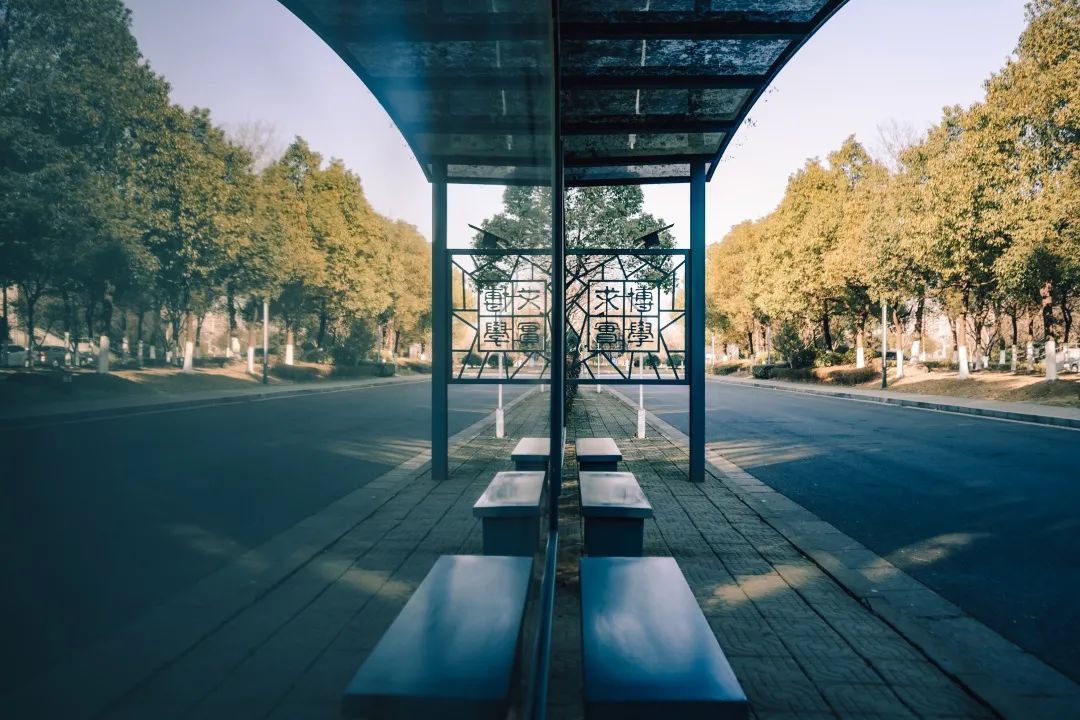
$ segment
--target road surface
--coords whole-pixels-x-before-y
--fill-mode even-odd
[[[0,558],[4,569],[0,592],[0,610],[5,621],[0,696],[27,676],[43,671],[66,653],[90,643],[428,447],[430,428],[430,383],[412,382],[346,391],[57,424],[3,429],[3,502],[0,506]],[[493,411],[496,389],[490,386],[451,387],[450,433],[458,432]],[[523,393],[523,386],[506,386],[505,402]]]
[[[853,401],[710,381],[706,385],[706,440],[731,461],[876,552],[1013,641],[1080,681],[1080,431]],[[688,429],[686,388],[646,388],[646,407],[685,433]],[[637,401],[637,388],[624,388],[626,395]]]

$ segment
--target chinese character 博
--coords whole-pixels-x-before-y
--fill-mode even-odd
[[[638,320],[630,323],[628,335],[628,342],[633,343],[640,347],[648,341],[653,339],[652,323],[644,320]]]

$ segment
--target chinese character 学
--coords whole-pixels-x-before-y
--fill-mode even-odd
[[[490,321],[485,323],[485,330],[484,337],[485,341],[493,343],[498,347],[502,347],[502,344],[509,339],[509,335],[506,322],[501,320]]]
[[[630,323],[628,335],[628,342],[635,344],[640,347],[653,338],[652,322],[641,320],[637,320]]]
[[[612,345],[617,344],[619,339],[619,328],[616,323],[609,321],[603,321],[595,324],[595,341],[597,346]]]
[[[539,346],[541,344],[540,329],[540,323],[532,321],[526,321],[518,323],[518,334],[517,339],[519,344],[522,348],[529,349]]]
[[[636,286],[634,290],[628,293],[634,311],[640,314],[651,313],[654,305],[652,289],[646,285],[642,284]]]
[[[593,310],[600,310],[599,315],[605,315],[609,309],[616,311],[618,310],[615,300],[619,298],[619,293],[616,289],[609,287],[603,287],[595,291],[595,296],[597,300],[593,307]]]
[[[483,288],[482,299],[486,310],[491,313],[497,313],[502,312],[506,309],[507,299],[507,295],[505,289],[500,285],[494,285]]]
[[[541,311],[543,310],[537,301],[541,294],[540,290],[532,287],[520,287],[515,297],[522,302],[517,308],[517,312],[523,312],[531,308]]]

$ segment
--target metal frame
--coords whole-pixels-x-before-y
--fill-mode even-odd
[[[675,260],[670,267],[644,260],[646,267],[670,277],[671,292],[657,291],[657,348],[619,349],[618,355],[656,355],[668,358],[672,376],[664,378],[657,367],[651,368],[652,376],[633,375],[633,360],[625,373],[613,359],[614,352],[589,349],[591,330],[585,325],[592,316],[581,305],[578,295],[570,303],[582,311],[582,326],[570,328],[586,343],[581,364],[587,376],[566,379],[567,383],[578,385],[689,385],[691,319],[692,315],[688,303],[694,270],[690,251],[683,249],[659,248],[577,248],[564,250],[563,272],[568,257],[600,258],[601,262],[581,270],[571,270],[569,279],[564,281],[563,302],[573,283],[610,282],[642,282],[631,278],[641,267],[627,271],[623,258],[659,258]],[[464,323],[476,333],[469,347],[449,347],[447,381],[452,384],[509,384],[530,385],[550,383],[553,341],[536,350],[509,347],[503,350],[481,348],[480,325],[485,315],[480,311],[481,297],[476,297],[476,307],[471,306],[464,281],[478,273],[492,270],[499,259],[512,259],[512,268],[498,270],[506,275],[503,283],[545,283],[547,294],[541,312],[518,316],[511,296],[509,311],[489,316],[506,318],[513,327],[519,318],[543,318],[547,330],[553,329],[553,313],[547,299],[553,299],[550,267],[545,267],[530,258],[549,258],[550,250],[501,248],[497,249],[454,249],[445,251],[446,285],[453,292],[454,274],[460,271],[462,275],[460,305],[455,294],[447,307],[449,312],[447,343],[452,340],[454,321]],[[524,354],[542,359],[545,365],[536,376],[519,377],[523,365],[505,377],[484,377],[490,358],[501,354]],[[453,369],[454,357],[481,354],[481,364],[475,376],[465,374],[466,367],[463,363],[456,373]],[[679,322],[683,325],[684,347],[669,347],[662,333]],[[615,370],[617,377],[596,376],[589,362],[599,356],[604,357],[609,368]],[[459,257],[494,259],[486,268],[480,261],[472,272],[458,261]],[[684,298],[681,308],[675,305],[678,271],[682,271]],[[682,373],[670,364],[670,357],[682,353],[685,369]],[[605,278],[605,270],[615,261],[622,271],[619,277]],[[524,260],[529,266],[530,276],[519,280],[516,275]],[[477,325],[472,323],[466,313],[476,313]],[[666,308],[660,303],[669,296],[672,306]],[[537,271],[547,274],[547,278],[537,277]],[[591,275],[599,269],[599,279]],[[633,315],[624,312],[622,320]]]

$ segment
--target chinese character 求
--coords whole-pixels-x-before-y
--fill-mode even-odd
[[[614,301],[619,297],[619,292],[615,289],[611,287],[603,287],[595,290],[595,296],[597,300],[593,307],[593,310],[600,310],[599,315],[605,315],[609,309],[618,311],[618,307]]]

